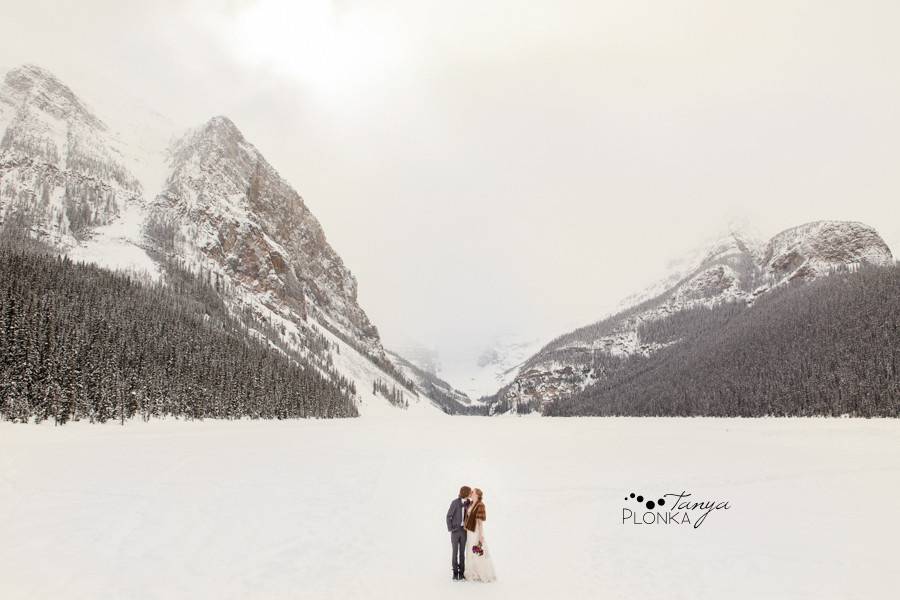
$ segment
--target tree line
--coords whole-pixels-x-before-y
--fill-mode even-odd
[[[609,365],[606,375],[577,394],[557,401],[546,408],[546,415],[709,416],[824,416],[900,417],[900,267],[895,265],[839,272],[809,283],[791,283],[761,296],[749,307],[742,303],[727,303],[710,308],[696,308],[642,324],[638,332],[642,341],[672,344],[648,356],[634,356]]]
[[[386,399],[394,406],[405,409],[410,405],[404,394],[403,389],[395,385],[389,385],[378,377],[373,382],[373,395],[380,395]]]
[[[29,239],[4,234],[0,246],[0,418],[20,422],[85,420],[95,422],[136,417],[235,418],[356,417],[354,384],[329,370],[327,365],[314,365],[298,354],[248,335],[246,324],[231,315],[210,283],[183,270],[168,269],[170,285],[141,283],[123,274],[56,256]]]

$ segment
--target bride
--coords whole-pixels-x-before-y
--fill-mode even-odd
[[[468,532],[466,543],[465,568],[464,575],[466,580],[471,581],[491,582],[496,578],[491,558],[485,542],[484,531],[484,522],[486,518],[486,508],[484,503],[482,490],[475,488],[473,492],[477,499],[469,510],[465,525]]]

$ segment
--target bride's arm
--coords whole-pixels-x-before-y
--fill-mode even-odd
[[[478,541],[479,543],[483,541],[484,539],[483,529],[484,525],[483,526],[484,521],[478,518],[476,527],[478,535]]]

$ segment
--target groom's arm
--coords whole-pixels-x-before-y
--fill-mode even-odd
[[[454,511],[454,501],[451,503],[446,516],[446,522],[448,531],[453,531],[452,522],[452,518]]]

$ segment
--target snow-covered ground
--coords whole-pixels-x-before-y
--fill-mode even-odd
[[[341,421],[199,422],[169,421],[115,425],[23,426],[0,422],[0,598],[169,598],[654,598],[717,599],[887,598],[895,595],[900,520],[894,513],[900,493],[900,421],[826,420],[380,418]],[[500,580],[490,585],[451,582],[445,511],[458,486],[466,482],[484,488],[488,512],[486,535]],[[622,524],[626,495],[632,491],[652,498],[666,492],[692,492],[697,499],[728,501],[730,509],[712,512],[701,526]]]

